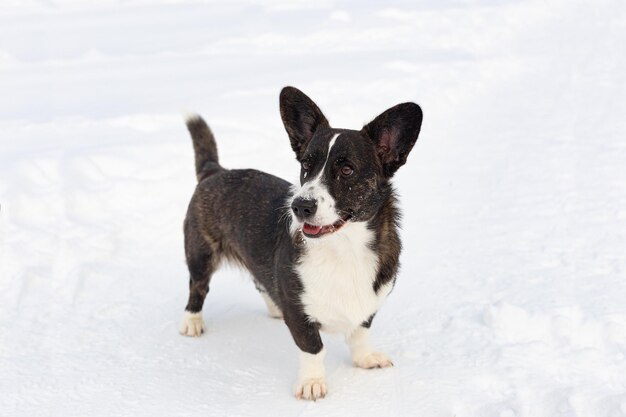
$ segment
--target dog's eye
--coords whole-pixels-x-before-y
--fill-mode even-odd
[[[310,170],[311,166],[311,165],[308,161],[304,161],[303,163],[302,161],[302,169],[306,171]]]
[[[342,175],[347,176],[345,177],[352,175],[354,171],[352,167],[348,165],[344,165],[341,169],[341,171]]]

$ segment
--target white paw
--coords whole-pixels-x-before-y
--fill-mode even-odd
[[[324,378],[310,378],[299,382],[296,386],[295,391],[295,395],[297,399],[311,400],[315,401],[326,396],[327,392],[326,386]]]
[[[356,366],[367,369],[377,368],[392,367],[393,363],[389,357],[383,353],[377,352],[370,352],[370,353],[353,357],[353,362]]]
[[[186,311],[179,327],[179,330],[182,335],[193,337],[197,337],[201,335],[204,331],[205,327],[201,312],[193,313]]]

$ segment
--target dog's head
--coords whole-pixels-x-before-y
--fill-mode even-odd
[[[390,108],[360,130],[336,129],[330,127],[328,121],[315,103],[297,88],[285,87],[280,93],[280,108],[281,116],[297,160],[301,163],[300,188],[296,189],[291,199],[293,222],[309,238],[321,237],[339,230],[347,221],[368,221],[375,215],[391,192],[388,181],[405,162],[418,137],[422,121],[422,111],[416,103],[403,103]]]

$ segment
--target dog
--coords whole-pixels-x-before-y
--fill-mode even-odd
[[[324,364],[325,350],[319,331],[345,334],[354,365],[363,368],[389,367],[393,365],[389,357],[373,349],[368,340],[368,331],[377,312],[395,284],[401,250],[398,203],[390,179],[405,162],[419,135],[423,116],[421,108],[415,103],[401,103],[387,110],[359,130],[332,128],[318,106],[306,95],[294,87],[284,87],[279,95],[280,114],[297,160],[301,165],[300,186],[295,186],[280,178],[253,169],[229,170],[220,165],[214,136],[203,119],[198,114],[187,118],[187,124],[193,143],[198,184],[190,202],[184,223],[185,253],[190,276],[188,300],[179,333],[188,336],[199,336],[206,330],[201,313],[212,275],[222,260],[229,260],[246,268],[250,273],[272,316],[283,319],[300,351],[298,376],[294,391],[297,399],[316,400],[327,395]]]

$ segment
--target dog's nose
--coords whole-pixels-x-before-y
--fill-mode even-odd
[[[294,213],[298,219],[302,219],[313,216],[316,212],[317,206],[316,200],[306,199],[299,197],[294,199],[292,203],[291,207]]]

